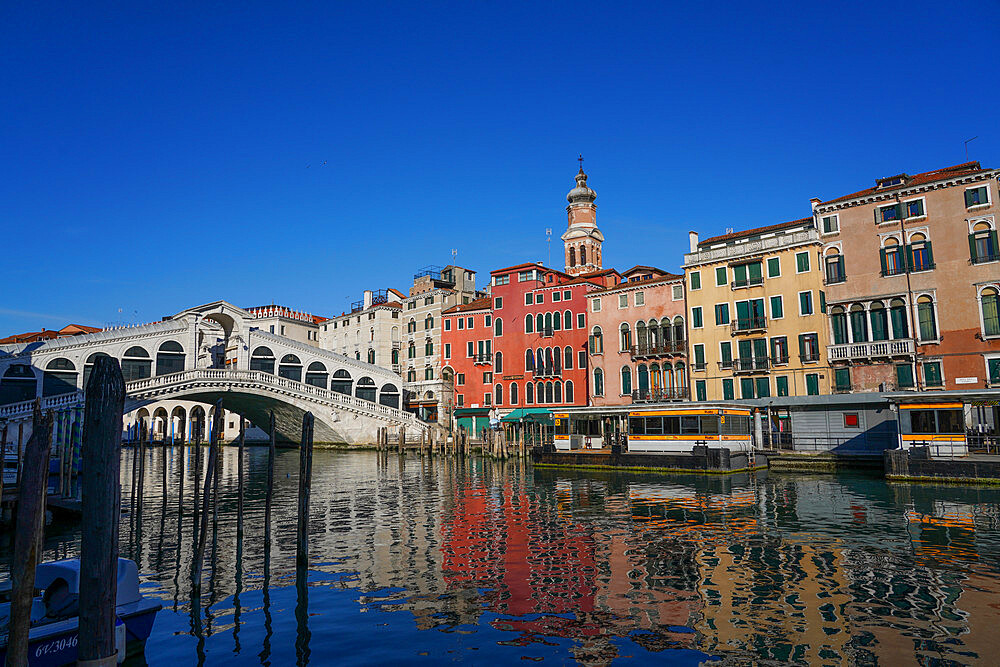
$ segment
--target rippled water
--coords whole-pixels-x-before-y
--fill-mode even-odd
[[[248,448],[242,553],[237,546],[236,450],[225,449],[217,525],[210,533],[201,603],[191,601],[192,502],[192,450],[168,449],[167,496],[163,496],[161,449],[148,453],[140,526],[122,516],[122,554],[139,560],[146,593],[164,600],[144,656],[150,665],[234,664],[509,663],[525,660],[556,664],[697,663],[714,658],[728,663],[889,664],[996,664],[1000,651],[1000,582],[1000,490],[967,487],[893,485],[865,476],[744,475],[726,478],[588,473],[535,469],[521,462],[380,457],[374,452],[315,451],[308,580],[295,585],[295,523],[298,452],[278,452],[273,510],[273,547],[266,563],[263,544],[266,449]],[[48,527],[46,559],[76,554],[80,536],[73,524],[58,523]],[[179,521],[179,456],[187,455],[183,519]],[[123,453],[123,490],[128,508],[132,451]],[[9,536],[2,537],[0,547],[5,568]]]

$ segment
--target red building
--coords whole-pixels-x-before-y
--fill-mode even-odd
[[[454,403],[450,408],[459,419],[457,426],[462,425],[474,433],[478,433],[487,421],[488,410],[492,405],[493,377],[493,330],[490,298],[481,298],[466,304],[458,305],[443,311],[441,324],[442,360],[442,377],[453,386]],[[476,417],[466,424],[462,422],[462,415]],[[479,408],[479,412],[471,411]]]

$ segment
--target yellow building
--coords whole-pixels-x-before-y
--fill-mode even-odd
[[[828,331],[820,251],[822,245],[812,217],[790,222],[727,234],[699,242],[697,233],[690,232],[690,250],[684,261],[687,295],[691,395],[697,400],[727,400],[782,396],[830,394],[831,374],[826,358]]]

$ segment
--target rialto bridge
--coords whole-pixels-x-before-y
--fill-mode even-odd
[[[160,322],[26,344],[0,345],[0,421],[23,428],[36,398],[57,413],[56,429],[65,429],[82,414],[83,392],[96,359],[104,354],[119,359],[126,382],[126,413],[138,411],[162,438],[188,439],[195,427],[204,435],[210,414],[193,402],[211,404],[221,397],[226,411],[241,414],[256,426],[267,429],[270,410],[275,412],[277,439],[287,442],[299,442],[302,417],[308,410],[315,415],[315,442],[358,444],[374,442],[379,426],[404,427],[412,434],[428,427],[413,415],[400,409],[400,377],[388,370],[255,328],[252,315],[223,300],[183,311]]]

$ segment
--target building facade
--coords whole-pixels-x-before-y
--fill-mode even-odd
[[[450,388],[450,399],[443,402],[441,408],[449,419],[454,414],[454,410],[493,407],[493,349],[492,300],[488,297],[484,297],[467,304],[459,304],[444,311],[442,315],[442,364],[441,373],[443,382]]]
[[[406,297],[400,292],[391,288],[377,291],[369,290],[364,291],[362,300],[351,303],[351,311],[328,319],[319,325],[319,346],[324,349],[386,368],[398,374],[401,372],[400,353],[402,337],[401,314],[401,301]]]
[[[831,341],[829,356],[834,368],[836,391],[971,389],[1000,385],[1000,321],[997,302],[1000,295],[1000,249],[997,244],[997,223],[1000,211],[997,181],[1000,170],[983,168],[976,161],[911,176],[903,174],[877,179],[873,187],[828,201],[812,200],[814,217],[821,234]]]
[[[602,246],[604,238],[596,223],[596,193],[587,186],[587,175],[583,172],[582,165],[575,178],[576,186],[567,195],[568,206],[566,208],[568,219],[567,230],[560,236],[564,243],[565,271],[568,275],[577,276],[602,270]]]
[[[282,306],[272,305],[247,308],[246,311],[251,314],[256,321],[255,325],[260,329],[273,334],[285,336],[310,345],[319,346],[320,323],[327,319],[314,315]]]
[[[830,369],[826,360],[828,332],[819,235],[811,218],[717,236],[699,242],[697,233],[690,232],[690,251],[684,258],[687,297],[691,387],[693,400],[724,400],[823,394],[830,392]]]
[[[623,405],[635,402],[689,399],[684,284],[684,278],[652,267],[636,266],[622,273],[622,283],[592,291],[588,295],[588,319],[594,344],[589,346],[589,362],[592,372],[602,376],[603,393],[591,392],[591,405]]]

